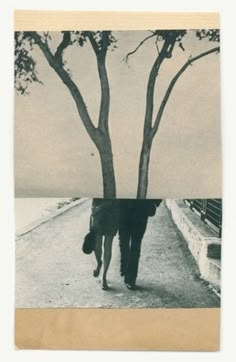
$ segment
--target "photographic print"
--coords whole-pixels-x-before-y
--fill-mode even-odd
[[[16,246],[16,308],[208,308],[220,306],[221,222],[222,199],[192,200],[173,200],[97,199],[78,198],[56,199],[16,199],[16,222],[18,226]]]
[[[16,197],[62,197],[82,195],[87,197],[154,198],[214,197],[221,191],[221,157],[219,97],[219,29],[179,29],[173,30],[121,31],[52,31],[48,32],[20,31],[15,32],[15,163]]]
[[[188,350],[211,351],[219,349],[219,338],[222,217],[220,105],[220,35],[218,14],[190,13],[118,13],[17,11],[15,16],[15,165],[16,255],[16,312],[15,319],[17,348],[44,349]]]

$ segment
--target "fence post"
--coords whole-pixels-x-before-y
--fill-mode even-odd
[[[204,223],[205,221],[206,215],[207,203],[207,199],[202,199],[202,203],[201,214],[201,219]]]

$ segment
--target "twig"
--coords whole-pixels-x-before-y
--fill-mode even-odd
[[[145,42],[149,39],[157,35],[155,34],[157,33],[152,33],[152,34],[148,36],[140,42],[136,48],[132,51],[127,54],[123,59],[123,61],[128,62],[128,59],[130,55],[132,55],[138,51],[138,50],[144,43]]]
[[[159,56],[160,53],[158,45],[158,35],[155,42],[155,43],[157,50]]]

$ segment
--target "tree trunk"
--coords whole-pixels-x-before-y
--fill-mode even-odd
[[[101,140],[97,146],[99,153],[101,162],[103,181],[103,197],[106,198],[115,198],[116,196],[116,185],[114,168],[113,161],[113,157],[111,143],[109,137],[110,136],[104,136]]]
[[[148,182],[149,163],[150,159],[151,145],[153,143],[148,143],[144,140],[142,145],[141,154],[140,152],[139,170],[138,185],[137,198],[139,199],[143,198],[144,200],[147,196]]]
[[[86,104],[79,89],[63,66],[62,59],[62,53],[69,44],[65,39],[65,32],[62,42],[57,49],[55,57],[47,45],[36,32],[30,32],[31,36],[42,51],[49,64],[55,71],[66,86],[71,94],[76,104],[79,115],[89,136],[96,146],[99,152],[101,161],[103,180],[103,194],[104,198],[116,198],[116,192],[115,175],[114,171],[112,149],[108,124],[110,100],[108,76],[107,75],[105,63],[106,53],[101,53],[97,45],[96,41],[90,41],[93,47],[96,55],[98,66],[99,77],[101,84],[101,102],[100,106],[98,127],[95,127],[88,112]]]
[[[147,89],[146,106],[146,114],[144,124],[144,130],[142,150],[141,151],[139,165],[139,174],[138,185],[137,198],[146,198],[147,194],[148,182],[148,173],[150,154],[152,142],[158,130],[164,110],[169,98],[172,91],[177,81],[187,68],[199,59],[215,52],[219,52],[220,48],[219,47],[215,47],[194,57],[190,57],[187,61],[179,70],[171,80],[162,100],[158,111],[153,126],[152,123],[152,119],[151,119],[153,108],[153,100],[154,88],[155,82],[152,82],[152,78],[150,74],[148,86],[148,88],[150,84],[152,88],[152,93],[148,93],[150,89]],[[152,75],[153,67],[151,73]]]

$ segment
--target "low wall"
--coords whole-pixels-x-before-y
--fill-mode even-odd
[[[220,261],[212,259],[207,257],[208,253],[208,246],[212,244],[220,244],[220,239],[214,236],[214,235],[210,228],[201,221],[188,207],[182,200],[167,199],[166,202],[167,206],[171,212],[173,220],[185,238],[189,248],[199,267],[202,278],[208,281],[219,288],[220,286]]]

